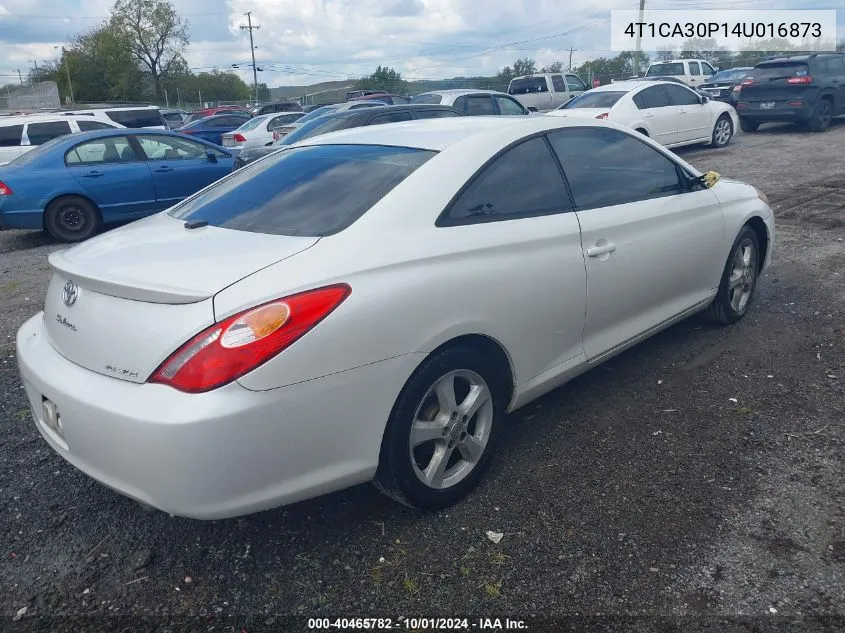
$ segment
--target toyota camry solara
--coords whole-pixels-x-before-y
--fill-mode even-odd
[[[775,222],[763,194],[748,185],[700,172],[649,139],[611,123],[540,117],[482,118],[394,123],[315,137],[237,171],[169,210],[50,256],[53,271],[43,311],[24,324],[17,336],[18,363],[36,426],[50,446],[75,467],[117,491],[172,514],[205,519],[242,515],[372,480],[388,495],[411,506],[434,509],[456,501],[475,484],[495,453],[508,448],[496,442],[506,414],[665,327],[699,311],[726,325],[747,313],[757,280],[771,257]]]

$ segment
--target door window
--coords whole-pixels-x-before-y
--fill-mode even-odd
[[[670,104],[668,96],[662,85],[660,86],[653,86],[641,91],[632,98],[639,109],[649,109],[669,106]]]
[[[461,96],[456,98],[452,106],[457,110],[463,113],[467,112],[467,96]]]
[[[67,165],[119,163],[132,162],[139,159],[131,146],[127,137],[119,136],[111,136],[82,143],[69,150],[64,157]]]
[[[562,165],[578,210],[606,207],[679,194],[688,190],[675,163],[660,152],[645,143],[617,130],[594,127],[581,127],[556,131],[549,135],[549,140]]]
[[[700,103],[699,97],[692,91],[680,85],[674,84],[667,84],[662,87],[666,90],[671,105],[675,106],[694,105]]]
[[[716,71],[715,70],[709,63],[703,62],[701,64],[702,70],[702,74],[709,76],[713,75]]]
[[[689,66],[689,71],[690,75],[695,76],[701,75],[701,69],[699,63],[694,61],[688,62]]]
[[[494,97],[495,101],[498,106],[500,114],[505,115],[523,115],[525,112],[524,108],[514,100],[505,96],[495,95]]]
[[[28,124],[26,133],[29,140],[29,145],[39,145],[57,137],[72,133],[68,121],[57,121],[55,122],[31,123]]]
[[[494,103],[490,96],[485,94],[486,95],[469,95],[467,99],[467,113],[472,116],[487,115],[493,115],[497,114]]]
[[[172,160],[195,159],[206,159],[208,148],[204,145],[191,140],[164,136],[148,136],[138,135],[136,138],[148,160]]]
[[[557,92],[567,92],[566,84],[562,76],[556,74],[551,76],[554,90]]]
[[[568,87],[570,91],[586,91],[587,87],[585,83],[576,75],[566,75],[566,80]]]

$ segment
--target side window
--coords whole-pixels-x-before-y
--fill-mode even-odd
[[[662,86],[652,86],[642,91],[634,96],[635,103],[639,109],[647,109],[665,107],[670,105],[668,95]]]
[[[192,140],[166,136],[138,135],[136,138],[147,158],[151,160],[168,160],[201,159],[207,159],[207,147]]]
[[[453,107],[460,112],[465,113],[467,112],[467,96],[461,96],[456,98],[453,104]]]
[[[509,149],[481,171],[443,217],[438,220],[438,225],[452,225],[486,221],[505,220],[531,216],[552,214],[571,210],[571,203],[559,170],[543,138],[534,138]]]
[[[472,116],[481,115],[493,115],[497,114],[494,103],[490,96],[486,94],[482,95],[469,95],[467,102],[467,113]]]
[[[10,126],[4,126],[0,127],[0,147],[16,147],[21,145],[23,129],[24,125],[14,125]]]
[[[76,165],[131,162],[137,160],[137,156],[126,137],[118,136],[111,136],[82,143],[69,150],[65,155],[65,161],[67,165]]]
[[[563,78],[561,75],[556,74],[551,76],[554,90],[557,92],[566,92],[567,88]]]
[[[28,124],[26,133],[29,140],[30,145],[39,145],[57,137],[71,133],[70,124],[66,121],[58,121],[56,122],[32,123]]]
[[[670,105],[676,106],[683,105],[692,105],[700,103],[698,96],[692,91],[678,84],[667,84],[663,86],[669,97]]]
[[[504,96],[495,95],[494,99],[499,109],[500,114],[505,115],[523,115],[525,112],[523,107],[514,100]]]
[[[566,75],[566,80],[568,87],[570,91],[585,91],[588,89],[585,83],[576,75]]]
[[[410,112],[404,111],[394,112],[376,115],[370,120],[369,125],[374,125],[395,122],[408,121],[412,119]]]
[[[716,73],[715,69],[707,62],[702,62],[701,64],[702,70],[702,74],[703,74],[709,77],[710,76]]]
[[[694,61],[688,62],[689,66],[689,71],[690,75],[695,76],[701,75],[701,69],[699,63]]]
[[[563,167],[577,208],[581,210],[606,207],[678,194],[687,191],[676,165],[664,155],[650,146],[618,130],[593,127],[580,127],[557,131],[549,134],[549,140]]]
[[[413,111],[417,119],[426,119],[439,118],[458,117],[462,114],[449,109],[421,109]]]
[[[115,129],[116,126],[111,125],[100,121],[90,120],[78,120],[77,124],[82,132],[99,130],[108,129]]]

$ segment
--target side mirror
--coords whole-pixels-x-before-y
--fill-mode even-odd
[[[211,163],[216,163],[218,162],[216,154],[212,150],[208,150],[206,154],[208,162]]]
[[[710,99],[708,96],[704,95],[703,94],[700,98],[701,105],[702,104],[706,104]]]

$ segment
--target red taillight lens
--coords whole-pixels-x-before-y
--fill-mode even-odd
[[[738,86],[734,86],[732,90],[733,92],[737,93],[741,91],[741,85],[736,85]]]
[[[226,384],[249,372],[278,354],[304,335],[340,305],[351,292],[351,288],[344,283],[301,293],[260,305],[232,316],[198,333],[173,353],[150,377],[149,382],[165,384],[184,392],[197,393],[208,391]]]
[[[807,75],[808,76],[790,77],[785,81],[789,84],[810,84],[814,82],[811,76]]]
[[[747,102],[738,102],[736,106],[737,109],[745,109],[749,108],[750,104]]]
[[[749,86],[753,85],[754,81],[753,79],[745,79],[741,82],[741,86]]]
[[[607,120],[609,115],[610,114],[606,112],[596,116],[595,118],[601,120]]]
[[[185,134],[190,135],[194,133],[194,130],[189,130],[181,129],[183,130],[179,130],[179,132]]]
[[[240,143],[242,143],[246,142],[246,138],[241,134],[239,133],[235,133],[233,137],[234,141]]]
[[[806,104],[802,101],[798,100],[794,101],[792,101],[788,102],[788,105],[794,107],[802,107]]]
[[[5,196],[9,196],[13,194],[13,193],[10,187],[1,181],[0,182],[0,195]]]

